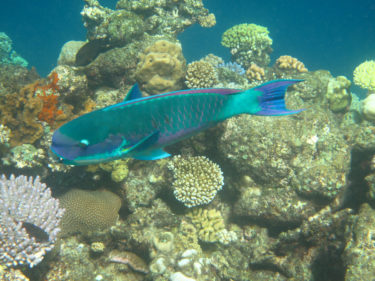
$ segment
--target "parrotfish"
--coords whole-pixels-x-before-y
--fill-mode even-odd
[[[303,80],[274,80],[244,91],[236,89],[218,88],[210,88],[183,90],[143,97],[137,84],[133,86],[126,96],[123,102],[106,107],[83,115],[63,125],[53,133],[51,150],[63,163],[71,165],[85,165],[99,163],[127,157],[143,160],[152,160],[164,158],[171,155],[163,150],[166,147],[214,126],[228,118],[241,114],[247,114],[267,116],[278,116],[298,113],[303,110],[290,110],[286,109],[284,98],[287,87]]]

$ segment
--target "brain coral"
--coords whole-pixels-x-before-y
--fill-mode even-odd
[[[222,187],[224,183],[224,180],[222,172],[219,166],[203,156],[191,157],[183,157],[179,155],[173,157],[171,162],[169,163],[168,168],[173,171],[174,177],[173,187],[175,196],[179,201],[183,202],[186,207],[191,207],[203,204],[207,204],[212,201],[216,194]]]
[[[203,61],[197,61],[190,63],[187,68],[186,81],[186,85],[190,88],[207,88],[211,87],[217,83],[218,81],[217,74],[215,68],[209,62]]]
[[[175,43],[165,40],[157,41],[147,48],[144,51],[140,56],[140,60],[137,66],[136,73],[136,79],[140,86],[150,94],[158,94],[156,93],[178,90],[183,87],[183,79],[185,75],[186,62],[184,57],[183,57],[181,45],[179,43]]]
[[[354,83],[359,86],[370,91],[375,91],[375,60],[370,60],[372,61],[365,61],[355,68],[353,75],[354,75]]]
[[[106,190],[101,190],[91,191],[76,189],[72,189],[60,197],[60,204],[66,210],[61,223],[61,227],[64,234],[76,232],[85,232],[98,230],[107,228],[114,224],[118,217],[118,212],[121,206],[121,200],[118,196],[111,192]]]

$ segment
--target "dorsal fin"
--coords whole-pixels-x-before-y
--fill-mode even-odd
[[[142,96],[142,94],[137,83],[133,85],[133,86],[130,90],[125,97],[123,101],[129,101],[143,97]]]

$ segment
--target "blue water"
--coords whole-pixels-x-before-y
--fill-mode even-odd
[[[196,25],[188,29],[178,37],[182,42],[185,56],[188,61],[196,60],[209,53],[214,53],[229,60],[229,51],[220,45],[221,35],[227,28],[240,23],[255,23],[268,27],[273,41],[273,59],[284,54],[289,54],[303,61],[309,70],[328,69],[335,75],[345,75],[351,78],[353,70],[358,64],[367,59],[375,59],[375,0],[350,0],[336,1],[318,0],[312,1],[290,0],[286,1],[274,0],[235,0],[230,5],[228,0],[212,0],[204,2],[206,7],[217,16],[217,25],[210,29],[204,29]],[[6,33],[12,38],[15,50],[33,66],[35,66],[41,75],[45,75],[55,66],[58,55],[63,44],[70,40],[85,40],[85,30],[82,24],[80,13],[83,6],[83,1],[45,0],[27,1],[2,0],[0,12],[0,30]],[[113,8],[117,1],[111,0],[101,1],[100,4]]]

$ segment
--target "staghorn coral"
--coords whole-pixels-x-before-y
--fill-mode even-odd
[[[64,211],[59,205],[59,201],[51,196],[51,191],[45,184],[41,183],[39,177],[33,179],[32,177],[20,176],[16,178],[13,175],[8,179],[3,175],[0,180],[0,263],[8,267],[26,264],[32,267],[41,262],[45,253],[53,248],[60,230],[58,227]]]
[[[353,77],[354,83],[364,89],[366,89],[370,92],[375,92],[375,61],[373,60],[369,60],[371,61],[366,61],[362,63],[356,67],[353,73]]]
[[[234,61],[246,68],[248,68],[252,62],[257,64],[262,67],[267,65],[270,61],[269,55],[273,49],[271,47],[272,43],[272,39],[268,36],[269,32],[267,28],[259,25],[253,24],[246,24],[242,24],[236,25],[225,31],[222,36],[221,44],[226,47],[230,48],[230,51],[232,55],[232,61]]]
[[[66,210],[61,223],[62,233],[64,234],[76,232],[80,232],[85,233],[89,231],[95,231],[109,227],[115,223],[118,217],[118,212],[121,206],[121,200],[118,196],[111,192],[106,190],[101,190],[91,191],[76,189],[72,189],[60,197],[60,203]]]
[[[154,94],[171,91],[178,90],[183,87],[183,80],[185,73],[186,63],[182,53],[182,51],[180,43],[176,43],[165,40],[158,40],[144,50],[144,51],[140,56],[136,71],[136,78],[141,87],[150,94]]]
[[[173,157],[171,162],[169,163],[168,168],[173,171],[174,178],[173,187],[175,197],[185,205],[185,206],[190,207],[206,204],[212,201],[216,194],[222,187],[224,183],[224,180],[222,172],[219,166],[203,156],[191,157],[183,157],[179,155]]]
[[[210,63],[203,61],[194,61],[188,65],[185,80],[186,78],[185,84],[190,88],[207,88],[211,87],[217,83],[218,81],[217,74],[215,69]]]
[[[208,242],[217,242],[221,237],[221,233],[225,228],[224,220],[219,210],[213,209],[208,210],[206,209],[199,208],[197,209],[193,209],[188,215],[191,219],[198,232],[198,237],[201,241]]]
[[[284,71],[289,71],[302,73],[300,72],[308,72],[308,70],[304,65],[304,64],[297,59],[293,57],[286,55],[282,56],[280,56],[276,61],[275,66],[280,69]]]
[[[247,70],[246,71],[246,75],[247,79],[251,82],[256,81],[263,81],[265,78],[265,73],[264,68],[260,67],[254,63],[251,63],[251,64]]]

